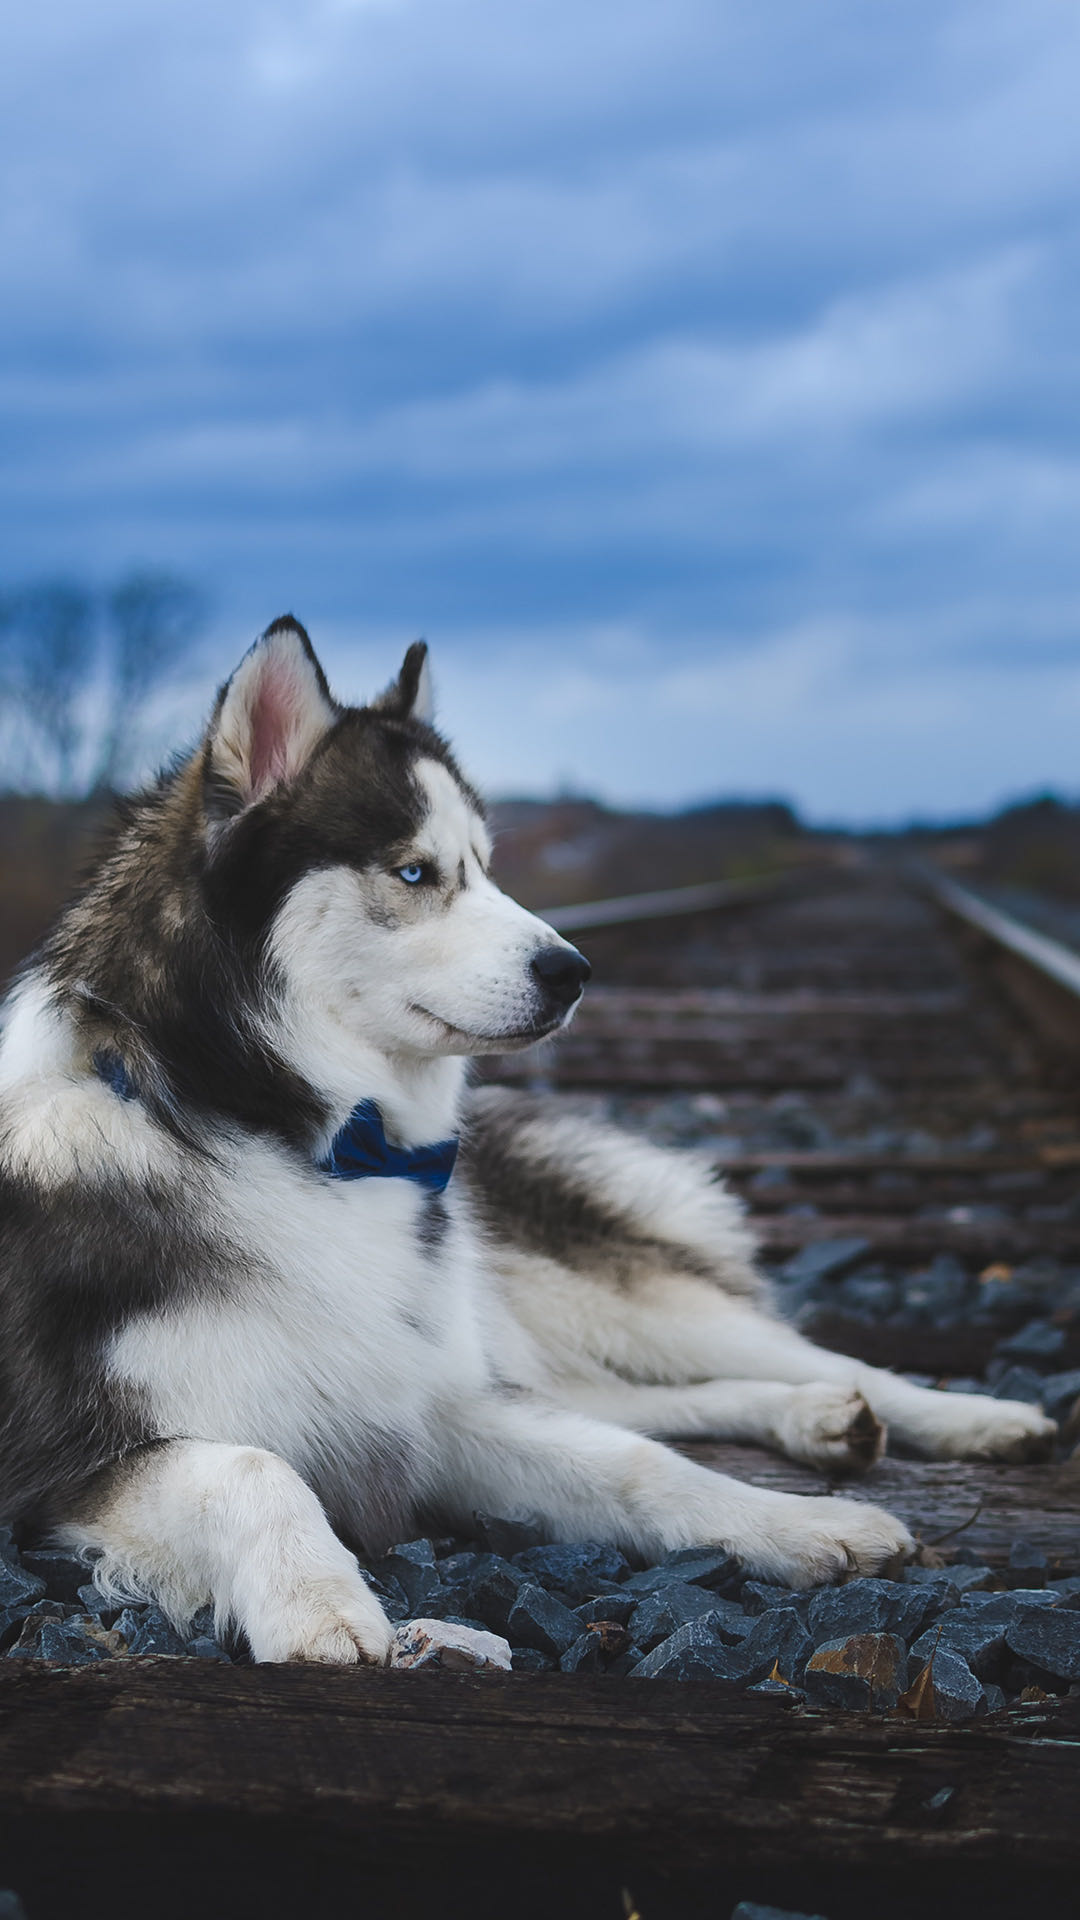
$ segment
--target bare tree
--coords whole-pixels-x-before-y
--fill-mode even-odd
[[[133,771],[143,745],[148,714],[154,698],[189,661],[204,617],[204,599],[190,583],[163,571],[139,570],[99,594],[71,580],[34,582],[0,599],[0,694],[3,724],[0,732],[3,784],[76,798],[119,783]]]
[[[117,585],[106,597],[106,618],[109,631],[109,713],[93,783],[98,787],[112,787],[126,771],[125,762],[148,702],[157,689],[167,683],[188,658],[205,616],[203,596],[189,583],[164,571],[145,570],[131,574]]]

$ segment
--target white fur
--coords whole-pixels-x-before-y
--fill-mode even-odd
[[[253,1447],[188,1441],[150,1455],[90,1527],[74,1523],[55,1530],[58,1540],[77,1549],[105,1549],[95,1577],[107,1593],[153,1594],[174,1618],[184,1621],[202,1604],[213,1600],[217,1625],[241,1623],[256,1660],[386,1661],[393,1636],[381,1608],[358,1572],[355,1559],[335,1537],[310,1486],[278,1457]]]
[[[118,1172],[134,1182],[152,1178],[170,1184],[177,1183],[176,1155],[137,1102],[121,1101],[95,1074],[75,1033],[70,1015],[59,1007],[45,979],[31,974],[16,990],[7,1005],[0,1056],[0,1099],[3,1116],[0,1151],[8,1165],[45,1186],[58,1186],[74,1180],[93,1180]]]

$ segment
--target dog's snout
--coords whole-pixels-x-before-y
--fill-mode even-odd
[[[541,949],[531,962],[533,974],[550,1000],[563,1007],[570,1007],[580,994],[591,975],[591,966],[584,956],[573,947],[565,945],[553,945]]]

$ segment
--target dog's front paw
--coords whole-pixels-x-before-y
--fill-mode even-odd
[[[742,1549],[739,1555],[767,1578],[801,1589],[864,1575],[895,1575],[904,1561],[913,1553],[915,1542],[906,1526],[884,1510],[858,1501],[839,1498],[772,1495],[769,1513],[761,1513],[762,1538]]]
[[[793,1388],[778,1427],[778,1442],[788,1456],[831,1474],[845,1475],[865,1472],[883,1455],[887,1430],[859,1392],[829,1385],[811,1384]]]
[[[333,1664],[387,1664],[394,1631],[377,1601],[358,1574],[354,1577],[335,1575],[303,1581],[275,1605],[260,1609],[259,1617],[245,1623],[253,1658],[258,1662],[310,1661]]]
[[[1028,1403],[994,1399],[985,1395],[934,1393],[911,1439],[921,1451],[937,1458],[997,1460],[1014,1464],[1048,1459],[1057,1431],[1056,1424],[1042,1413],[1041,1409]]]

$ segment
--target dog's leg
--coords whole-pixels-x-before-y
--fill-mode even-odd
[[[696,1544],[722,1544],[762,1576],[802,1588],[855,1573],[873,1574],[891,1566],[912,1550],[912,1538],[903,1524],[878,1508],[848,1499],[800,1497],[755,1488],[692,1463],[659,1444],[513,1389],[454,1403],[447,1410],[436,1503],[467,1527],[477,1507],[509,1516],[538,1517],[556,1538],[610,1541],[653,1558],[669,1550]]]
[[[656,1385],[627,1381],[607,1372],[603,1375],[559,1380],[559,1399],[592,1415],[638,1432],[669,1438],[708,1437],[754,1443],[779,1450],[791,1458],[837,1475],[868,1471],[884,1452],[885,1430],[859,1392],[840,1386],[783,1384],[778,1382],[713,1380],[680,1386]]]
[[[351,1555],[332,1532],[315,1493],[281,1457],[257,1448],[196,1441],[175,1441],[134,1454],[101,1476],[75,1516],[52,1530],[57,1543],[99,1554],[94,1577],[105,1591],[149,1596],[181,1623],[209,1600],[219,1623],[234,1622],[244,1631],[256,1661],[310,1660],[343,1663],[386,1660],[392,1629]]]
[[[620,1374],[680,1383],[703,1380],[781,1382],[804,1389],[830,1389],[861,1398],[901,1443],[928,1457],[1021,1460],[1045,1457],[1056,1429],[1037,1407],[980,1395],[953,1394],[921,1388],[889,1372],[816,1347],[792,1326],[742,1299],[734,1299],[708,1283],[672,1273],[622,1295],[593,1286],[589,1291],[589,1327],[585,1345],[592,1356]]]

